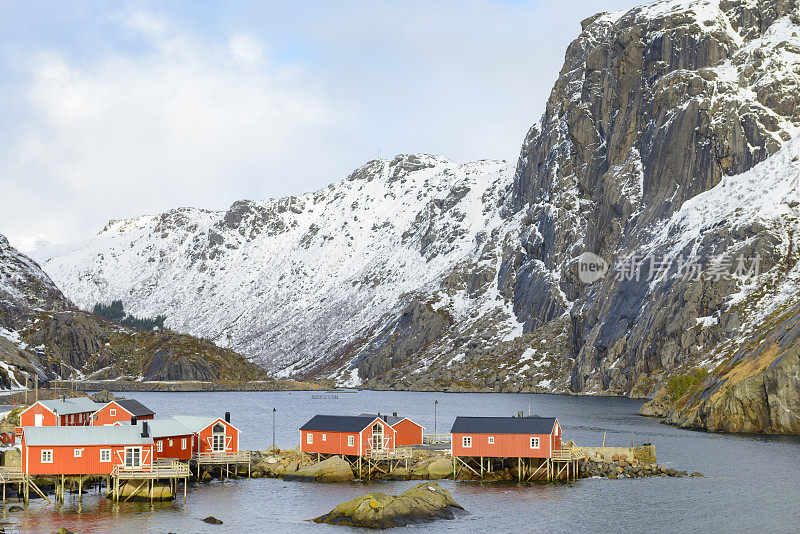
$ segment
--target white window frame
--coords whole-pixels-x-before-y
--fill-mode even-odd
[[[109,413],[110,416],[112,417],[116,417],[117,413],[117,410],[114,408],[110,408]]]
[[[74,456],[74,458],[82,458],[83,456],[83,449],[81,448],[74,448],[73,454]]]
[[[103,463],[111,462],[111,449],[101,449],[100,452],[100,459],[99,461]]]
[[[187,447],[187,438],[182,438],[181,442],[181,446],[182,450],[185,450]]]
[[[162,451],[163,453],[163,447],[164,443],[163,440],[157,440],[156,443],[157,452],[161,453]]]
[[[169,439],[169,446],[172,447],[173,445],[173,439]]]
[[[495,443],[495,437],[493,436],[488,436],[488,444],[492,445],[493,444]]]
[[[74,414],[70,414],[69,417],[69,421],[70,423],[74,423],[75,422],[74,418]]]
[[[312,432],[308,432],[307,434],[306,441],[307,444],[313,444],[313,434]]]
[[[353,447],[354,445],[354,440],[355,436],[351,435],[348,435],[347,440],[348,447]]]
[[[322,435],[322,441],[325,442],[327,441],[327,436],[324,432]]]
[[[53,450],[51,449],[42,449],[40,452],[40,459],[41,463],[53,463]]]
[[[462,447],[465,448],[472,448],[472,436],[463,436],[462,439]]]
[[[530,448],[533,449],[539,449],[540,447],[540,438],[538,437],[530,437]]]

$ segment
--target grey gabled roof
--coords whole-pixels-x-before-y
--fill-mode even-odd
[[[160,419],[154,419],[146,421],[148,425],[148,431],[151,437],[156,438],[191,435],[194,432],[174,418],[162,418]],[[138,424],[140,430],[143,426],[144,421],[140,421]]]
[[[450,433],[479,433],[502,434],[536,434],[540,435],[552,433],[557,418],[544,417],[457,417],[451,429]]]
[[[368,415],[354,416],[324,415],[316,415],[299,429],[301,430],[343,432],[361,432],[375,420],[377,416]]]
[[[379,417],[392,426],[397,423],[405,419],[405,417],[389,415],[387,414],[376,414],[363,413],[358,416],[365,417],[370,417],[374,420],[375,418]]]
[[[38,402],[43,405],[55,413],[62,415],[69,415],[79,413],[94,412],[100,408],[104,404],[96,403],[87,397],[77,397],[73,398],[67,398],[63,400],[59,399],[42,400]]]
[[[198,433],[213,423],[219,418],[204,416],[175,415],[170,419],[172,419],[180,424],[190,431],[190,433]]]
[[[155,413],[135,399],[116,399],[112,402],[114,402],[118,405],[123,408],[134,416],[138,417],[150,415],[155,415]]]
[[[126,425],[118,426],[64,426],[42,427],[23,427],[25,445],[36,446],[81,446],[104,445],[126,445],[153,444],[152,437],[142,438],[140,426]]]

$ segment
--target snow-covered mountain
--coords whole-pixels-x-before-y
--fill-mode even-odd
[[[38,257],[80,306],[87,308],[97,302],[121,298],[132,314],[147,316],[165,312],[168,327],[211,339],[243,353],[281,375],[310,374],[328,365],[342,348],[357,339],[370,336],[415,295],[433,295],[455,268],[487,269],[489,279],[496,275],[498,256],[480,257],[487,241],[497,239],[512,222],[501,217],[499,208],[512,180],[513,168],[502,162],[484,161],[463,165],[436,156],[414,155],[369,162],[343,181],[304,196],[262,202],[238,201],[226,212],[181,209],[125,221],[113,221],[91,240],[37,252]],[[466,287],[453,293],[445,304],[455,321],[475,311]],[[487,307],[503,309],[504,303],[495,292],[485,298]],[[512,333],[518,324],[508,309],[506,331]]]
[[[395,388],[562,391],[649,396],[695,368],[731,370],[755,352],[739,351],[761,335],[763,320],[796,304],[798,205],[797,162],[800,157],[800,19],[797,0],[663,0],[620,13],[602,13],[583,21],[581,34],[572,42],[542,118],[526,135],[516,167],[486,161],[462,165],[432,155],[399,156],[391,161],[371,161],[343,181],[304,196],[262,202],[238,201],[226,213],[187,209],[111,223],[92,239],[36,252],[35,256],[70,298],[82,306],[120,298],[135,315],[167,314],[167,325],[233,348],[280,375],[331,376],[343,383]],[[587,284],[579,272],[588,251],[611,265],[606,276]],[[752,401],[791,407],[792,394],[783,390]],[[782,420],[769,426],[771,432],[791,431],[795,422]],[[743,372],[724,379],[730,383],[760,374]],[[768,427],[743,417],[740,428]],[[700,277],[685,276],[687,259]]]

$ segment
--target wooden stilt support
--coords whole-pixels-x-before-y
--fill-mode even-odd
[[[520,483],[522,480],[522,464],[521,459],[522,458],[518,457],[518,479]]]
[[[78,482],[79,504],[80,503],[82,503],[82,485],[83,477],[79,475]]]

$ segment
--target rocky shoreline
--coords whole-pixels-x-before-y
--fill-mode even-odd
[[[319,462],[311,456],[297,449],[282,450],[252,451],[251,477],[256,478],[281,478],[285,480],[325,482],[348,482],[358,480],[358,474],[353,466],[340,456],[334,456]],[[580,478],[606,478],[611,480],[625,478],[704,476],[698,472],[689,473],[650,461],[641,461],[632,456],[614,454],[607,458],[596,454],[589,454],[586,459],[578,461]],[[453,479],[452,459],[449,453],[441,451],[426,451],[416,450],[407,467],[403,464],[386,473],[372,473],[369,480],[422,480]],[[460,469],[456,479],[489,482],[515,482],[518,475],[515,462],[503,463],[497,460],[495,469],[481,477],[468,469]]]

